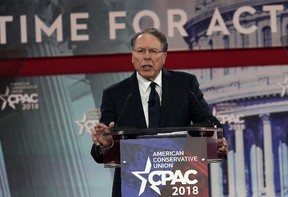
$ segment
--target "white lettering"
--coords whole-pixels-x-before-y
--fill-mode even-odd
[[[199,182],[198,181],[197,179],[190,180],[189,177],[191,174],[196,175],[198,172],[195,170],[188,170],[184,175],[184,179],[186,180],[187,184],[193,185]]]
[[[36,42],[42,42],[42,30],[47,36],[51,36],[54,31],[56,30],[57,34],[57,41],[63,41],[63,34],[62,19],[62,15],[59,15],[58,17],[50,27],[47,27],[45,23],[37,16],[35,16],[35,25],[36,29],[35,30],[36,38]]]
[[[20,18],[20,25],[21,39],[21,43],[26,43],[28,42],[27,29],[27,19],[25,15],[21,15]]]
[[[175,185],[177,183],[181,183],[183,185],[187,183],[187,180],[185,180],[183,175],[181,171],[180,170],[176,170],[173,178],[171,182],[171,185]],[[185,175],[187,172],[189,171],[185,172]]]
[[[153,156],[184,156],[184,151],[156,151],[158,152],[153,152]]]
[[[0,44],[5,44],[7,43],[6,28],[6,24],[7,22],[11,22],[13,21],[13,17],[11,16],[1,16],[0,19]]]
[[[192,174],[195,175],[198,173],[196,170],[189,170],[184,173],[184,176],[181,171],[182,170],[176,170],[174,174],[172,171],[154,171],[149,174],[148,179],[149,183],[153,186],[166,185],[167,183],[167,182],[171,181],[171,185],[175,185],[178,181],[179,182],[184,185],[187,184],[195,184],[199,181],[196,179],[190,180],[189,176]],[[156,179],[157,181],[154,180]],[[157,177],[158,175],[158,179]],[[160,180],[159,178],[160,176]]]
[[[270,12],[271,26],[271,32],[277,32],[277,11],[282,11],[284,10],[284,6],[282,5],[266,5],[268,6],[263,6],[263,11],[268,11]]]
[[[117,11],[108,13],[109,21],[109,39],[113,40],[117,39],[117,34],[119,30],[126,30],[127,23],[131,23],[132,27],[135,32],[141,31],[146,23],[146,19],[152,21],[150,26],[158,28],[162,27],[162,22],[167,23],[167,37],[175,37],[177,32],[184,37],[188,36],[188,34],[184,28],[184,26],[187,22],[188,16],[184,9],[167,9],[167,17],[161,18],[161,21],[157,12],[150,10],[141,10],[134,15],[131,22],[127,18],[127,11]],[[17,20],[11,16],[0,16],[0,44],[7,44],[7,37],[9,37],[12,29],[19,32],[20,36],[19,39],[14,39],[13,41],[18,40],[22,43],[26,43],[30,41],[29,32],[34,31],[36,36],[32,35],[31,38],[35,38],[34,42],[41,43],[44,35],[49,36],[55,34],[56,39],[60,42],[63,41],[63,19],[61,14],[55,20],[48,24],[44,19],[36,15],[32,19],[27,15],[20,15]],[[71,22],[70,31],[71,41],[89,41],[88,26],[86,23],[82,23],[76,22],[80,19],[94,20],[96,19],[89,19],[89,13],[70,13],[70,21],[65,21],[65,23]],[[252,16],[257,14],[255,8],[251,6],[243,6],[236,9],[233,15],[232,24],[237,31],[242,34],[251,34],[257,32],[257,23],[245,24],[241,23],[243,14],[250,15]],[[225,22],[228,24],[228,21],[225,21],[218,8],[216,6],[207,29],[206,35],[210,36],[214,33],[221,33],[225,35],[229,35],[228,25],[226,26]],[[277,14],[285,10],[284,4],[276,5],[263,5],[262,10],[263,8],[264,15],[266,11],[270,17],[270,22],[271,32],[274,33],[279,29],[279,21],[277,21]],[[29,30],[30,25],[26,23],[34,19],[35,26],[35,30]],[[15,24],[18,24],[18,20],[20,26],[15,29]],[[13,28],[9,28],[12,21]],[[87,31],[87,34],[82,32]]]
[[[10,95],[7,99],[8,103],[11,108],[16,109],[15,105],[20,103],[21,102],[22,104],[27,103],[38,103],[38,94],[34,93],[29,95],[27,94],[14,94]]]
[[[186,31],[183,27],[185,24],[187,20],[187,15],[183,10],[177,9],[171,9],[173,10],[168,10],[168,35],[169,37],[173,37],[174,35],[174,29],[178,29],[179,33],[184,37],[188,36],[187,32]],[[177,22],[175,22],[174,19],[175,16],[177,16],[181,19]]]
[[[163,169],[167,168],[165,169],[169,168],[173,168],[173,164],[171,163],[159,163],[161,164],[157,163],[154,163],[153,165],[154,169]]]
[[[236,10],[236,11],[233,16],[233,23],[235,27],[236,30],[240,32],[238,33],[246,34],[250,34],[256,31],[257,29],[258,28],[254,25],[253,25],[249,28],[245,28],[241,26],[240,22],[240,18],[243,13],[246,12],[252,14],[253,14],[257,11],[252,7],[248,6],[243,6]]]
[[[71,40],[74,41],[85,41],[89,40],[89,35],[81,35],[77,34],[78,30],[87,30],[87,24],[78,24],[77,21],[79,19],[87,19],[89,18],[89,14],[87,13],[78,13],[76,14],[72,14],[70,15],[71,19]]]
[[[230,115],[221,115],[217,116],[219,119],[221,123],[221,124],[225,124],[225,123],[229,124],[233,123],[237,124],[235,123],[239,124],[244,123],[244,116],[243,114],[237,115],[232,114]]]
[[[124,17],[126,16],[126,12],[124,11],[120,11],[122,12],[109,12],[109,37],[111,40],[115,40],[116,38],[116,30],[119,29],[124,29],[126,28],[126,24],[124,23],[116,23],[116,18],[120,17]]]
[[[221,32],[225,35],[229,35],[229,32],[226,26],[218,8],[215,8],[214,15],[213,13],[212,20],[210,22],[206,35],[210,35],[209,36],[213,34],[213,32]],[[218,22],[218,26],[217,24]]]

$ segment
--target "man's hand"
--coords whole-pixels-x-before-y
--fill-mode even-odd
[[[227,142],[225,138],[224,137],[219,139],[218,138],[217,151],[217,156],[220,157],[226,156],[229,150],[229,147]]]
[[[94,131],[93,129],[91,136],[92,134],[92,139],[95,144],[98,145],[102,146],[105,150],[105,148],[110,148],[113,144],[113,139],[111,135],[104,135],[102,134],[111,132],[112,128],[113,128],[115,123],[113,122],[111,122],[108,127],[104,124],[100,123],[96,123],[95,127],[94,125]]]

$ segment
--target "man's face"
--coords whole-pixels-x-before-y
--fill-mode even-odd
[[[132,54],[132,62],[136,71],[144,78],[148,80],[152,81],[157,77],[165,62],[167,54],[166,53],[161,51],[162,50],[160,41],[157,38],[150,34],[146,33],[141,35],[136,39],[134,48]]]

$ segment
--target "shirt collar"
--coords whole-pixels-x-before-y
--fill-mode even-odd
[[[139,89],[141,93],[145,93],[148,89],[150,85],[151,81],[148,80],[144,78],[137,72],[137,78],[139,86]],[[161,69],[158,75],[154,81],[161,89],[162,87],[162,69]]]

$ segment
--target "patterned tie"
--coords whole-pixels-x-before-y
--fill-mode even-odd
[[[149,128],[159,128],[160,124],[160,99],[158,94],[155,88],[157,83],[153,82],[151,84],[150,82],[151,91],[149,97],[148,106],[149,124]]]

